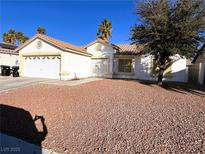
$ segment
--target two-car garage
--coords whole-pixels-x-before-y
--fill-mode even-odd
[[[86,51],[83,47],[76,46],[69,43],[64,42],[42,34],[38,34],[32,38],[22,45],[16,49],[19,53],[19,64],[20,68],[19,70],[20,76],[28,77],[45,78],[52,79],[69,80],[73,79],[89,77],[90,73],[91,54]]]
[[[47,78],[56,79],[60,79],[60,60],[61,60],[60,56],[28,56],[24,57],[24,76],[31,77]]]

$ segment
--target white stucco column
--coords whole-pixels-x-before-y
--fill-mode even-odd
[[[114,65],[114,57],[112,55],[109,60],[110,66],[109,65],[110,69],[110,71],[111,77],[113,74],[114,67],[113,69]]]
[[[203,63],[199,63],[199,72],[198,81],[200,85],[203,85],[205,72],[205,64]]]

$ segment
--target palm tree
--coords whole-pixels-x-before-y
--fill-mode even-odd
[[[16,39],[16,33],[14,29],[10,29],[8,33],[10,40],[10,44],[15,45]]]
[[[38,27],[36,31],[37,31],[38,34],[46,34],[46,32],[45,28],[41,27]]]
[[[14,29],[10,29],[9,31],[3,34],[3,42],[8,43],[14,45],[16,41],[16,33]]]
[[[24,36],[22,40],[22,43],[25,43],[28,39],[29,41],[29,37]]]
[[[14,45],[16,44],[16,41],[18,41],[18,44],[21,44],[28,40],[29,38],[25,36],[24,35],[22,32],[16,32],[15,30],[11,29],[7,32],[3,33],[3,42],[8,43]]]
[[[20,45],[21,44],[23,43],[24,34],[21,32],[17,32],[16,34],[16,38]]]
[[[7,32],[6,32],[4,33],[3,34],[3,42],[8,43],[9,43],[9,37]]]
[[[108,19],[104,19],[100,25],[99,25],[97,33],[98,38],[100,38],[106,41],[108,41],[108,38],[111,37],[112,37],[112,24]]]
[[[11,29],[7,32],[3,33],[3,42],[8,43],[14,45],[15,45],[18,40],[18,44],[21,44],[28,40],[29,38],[25,36],[24,35],[22,32],[16,32],[15,30]]]
[[[25,36],[24,35],[22,32],[17,32],[16,34],[16,38],[19,43],[20,44],[21,44],[28,40],[29,38]]]

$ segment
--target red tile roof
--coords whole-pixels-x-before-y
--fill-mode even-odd
[[[16,51],[18,51],[31,42],[35,39],[38,38],[50,43],[60,48],[67,50],[73,50],[81,53],[91,55],[85,51],[84,47],[82,47],[76,46],[66,42],[61,41],[45,35],[41,34],[38,34],[36,35],[32,38],[17,48]]]
[[[94,41],[90,42],[90,43],[83,46],[82,47],[86,49],[87,48],[92,45],[96,43],[101,43],[105,45],[107,45],[111,47],[113,46],[108,42],[99,38],[98,38]]]
[[[117,49],[116,47],[117,51],[117,54],[137,54],[141,53],[142,49],[143,49],[142,46],[138,46],[134,44],[130,45],[132,44],[116,44],[113,46],[118,47],[120,48]]]
[[[141,53],[142,49],[142,46],[136,46],[134,43],[133,45],[129,44],[111,44],[108,42],[98,38],[99,39],[97,39],[94,41],[84,46],[85,49],[90,46],[96,43],[101,43],[111,47],[112,48],[117,50],[117,54],[137,54]]]
[[[35,36],[23,44],[19,46],[16,50],[17,51],[18,51],[31,42],[35,39],[37,38],[41,39],[58,47],[65,50],[69,50],[69,49],[73,51],[74,52],[85,54],[86,54],[90,56],[92,55],[86,51],[87,47],[88,47],[96,43],[101,43],[110,46],[112,48],[117,50],[117,54],[139,54],[142,50],[142,46],[136,46],[134,43],[133,45],[127,44],[111,44],[108,42],[101,39],[97,39],[94,41],[84,46],[76,46],[69,43],[58,40],[53,38],[46,35],[40,34],[36,34]]]
[[[47,35],[38,34],[38,35],[40,38],[49,42],[63,48],[74,50],[86,53],[86,50],[84,48],[77,46],[73,45],[69,43],[58,40],[51,37],[45,36]]]

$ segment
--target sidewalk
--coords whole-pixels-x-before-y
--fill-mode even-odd
[[[13,153],[18,154],[57,154],[57,153],[51,150],[48,150],[40,147],[33,144],[31,144],[20,139],[13,137],[0,133],[0,153],[3,154],[9,154]]]

